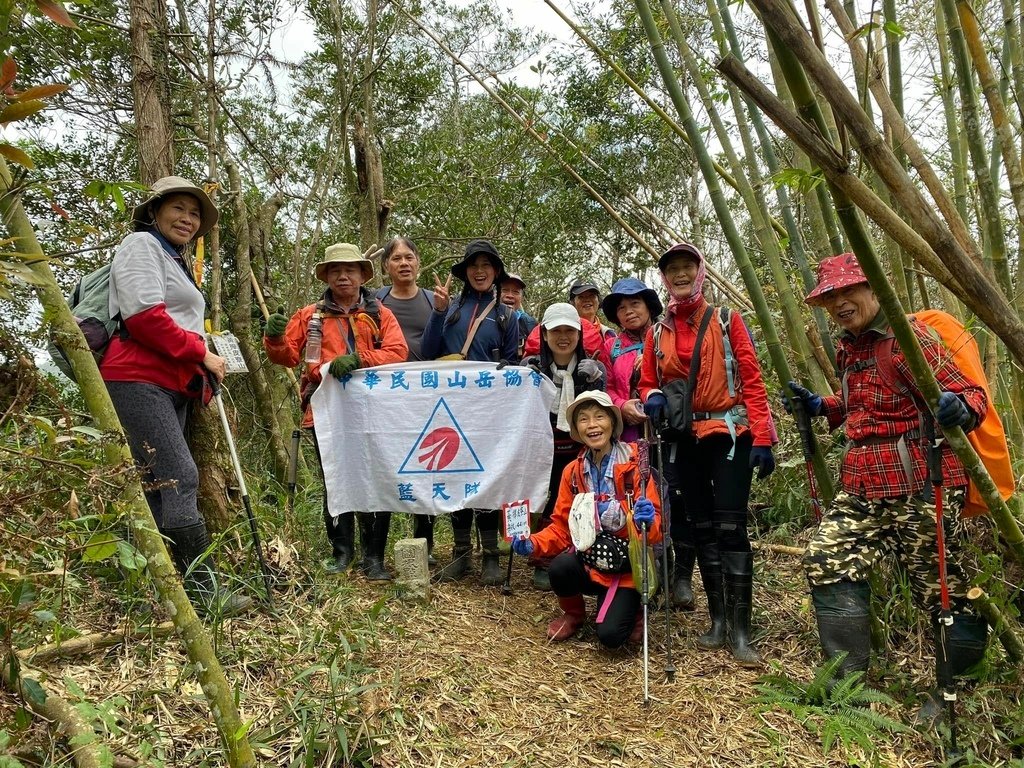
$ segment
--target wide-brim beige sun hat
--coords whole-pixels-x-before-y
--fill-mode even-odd
[[[187,179],[179,176],[167,176],[156,181],[151,187],[147,198],[132,210],[132,226],[135,231],[142,231],[152,226],[153,218],[148,209],[152,203],[169,195],[180,193],[188,194],[196,198],[200,206],[200,226],[193,238],[193,241],[207,234],[216,224],[219,218],[219,211],[205,190]]]
[[[596,390],[581,393],[566,407],[566,419],[570,425],[570,435],[573,440],[580,443],[584,442],[577,429],[575,422],[575,414],[579,407],[593,402],[603,407],[611,413],[613,420],[613,426],[612,435],[613,439],[619,439],[623,431],[623,421],[620,410],[612,401],[610,397],[606,392]]]
[[[364,257],[362,252],[356,245],[348,243],[336,243],[326,247],[324,254],[324,259],[315,266],[315,275],[321,282],[327,282],[326,274],[328,265],[342,263],[358,263],[361,267],[365,283],[373,278],[374,270],[372,261]]]

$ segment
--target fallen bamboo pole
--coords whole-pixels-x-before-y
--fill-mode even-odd
[[[173,622],[167,621],[144,630],[132,632],[100,632],[84,635],[59,642],[46,644],[18,650],[16,655],[24,661],[31,661],[35,666],[57,658],[69,658],[87,655],[95,651],[112,647],[131,640],[142,640],[152,637],[163,637],[174,633]]]
[[[43,688],[33,679],[23,677],[21,666],[14,657],[0,664],[0,681],[15,695],[23,700],[28,709],[47,722],[55,725],[68,744],[69,753],[77,768],[99,768],[110,763],[103,761],[99,748],[101,742],[97,734],[73,705],[65,699]]]
[[[757,541],[752,541],[751,545],[754,550],[765,551],[797,557],[803,557],[805,550],[804,548],[792,546],[769,543]]]
[[[1015,665],[1019,666],[1024,658],[1024,645],[1002,612],[981,587],[974,587],[967,592],[967,597],[980,615],[986,619],[1006,651],[1008,659]]]

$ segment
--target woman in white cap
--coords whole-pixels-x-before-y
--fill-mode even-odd
[[[156,181],[148,198],[133,210],[133,230],[119,245],[111,265],[109,284],[111,316],[119,318],[119,330],[113,337],[99,367],[135,459],[144,472],[146,498],[161,533],[170,541],[176,565],[184,575],[187,589],[202,611],[228,615],[240,612],[252,602],[249,597],[234,595],[220,588],[208,558],[203,559],[211,540],[197,505],[198,471],[183,434],[190,404],[208,392],[207,376],[222,381],[226,362],[207,347],[204,332],[205,299],[194,279],[187,246],[210,231],[219,218],[217,209],[204,190],[182,177],[170,176]]]
[[[313,415],[309,401],[321,380],[320,366],[330,362],[328,373],[340,379],[357,369],[406,361],[408,349],[402,330],[393,313],[381,304],[363,285],[373,277],[373,259],[381,254],[374,245],[364,254],[353,244],[337,243],[326,247],[324,259],[315,266],[315,276],[328,286],[319,300],[300,309],[289,319],[281,308],[267,319],[263,345],[271,361],[289,367],[305,362],[301,385],[304,428],[313,429]],[[391,576],[383,564],[391,517],[390,512],[359,513],[364,575],[371,580],[390,580]],[[354,520],[352,512],[332,517],[328,511],[326,486],[324,486],[323,516],[333,552],[329,570],[339,573],[346,571],[354,560]],[[319,460],[320,450],[313,430],[313,437]]]
[[[434,312],[424,331],[421,344],[424,359],[456,359],[478,361],[513,362],[518,359],[518,325],[511,309],[500,302],[498,287],[505,272],[504,265],[494,246],[488,240],[476,239],[467,243],[462,260],[451,267],[451,275],[443,286],[435,277],[434,296]],[[452,559],[436,576],[439,581],[460,580],[467,574],[470,559],[472,522],[475,517],[482,546],[481,583],[488,587],[502,584],[503,578],[499,563],[498,542],[499,511],[464,509],[451,513],[454,540]],[[456,301],[451,301],[448,294],[452,275],[464,284]]]
[[[570,436],[570,422],[566,412],[569,405],[579,393],[596,390],[605,391],[606,371],[601,363],[586,356],[582,334],[582,320],[575,307],[568,303],[554,303],[545,310],[541,323],[541,348],[539,354],[525,359],[522,364],[535,368],[554,382],[557,393],[550,407],[550,418],[554,439],[554,449],[547,502],[535,525],[535,530],[543,529],[550,523],[563,470],[579,454],[579,444]],[[542,558],[534,558],[534,586],[543,590],[550,589],[547,570],[548,561]]]
[[[550,581],[563,613],[548,624],[547,637],[554,642],[570,639],[584,623],[586,614],[584,595],[597,595],[597,638],[605,647],[616,648],[642,637],[641,597],[633,581],[628,555],[629,526],[646,527],[650,546],[661,542],[661,503],[654,477],[642,475],[638,445],[619,441],[623,428],[622,415],[605,392],[591,391],[579,394],[567,408],[572,438],[586,447],[584,453],[563,469],[551,524],[543,530],[512,542],[512,551],[523,556],[553,557],[550,567]],[[571,516],[591,519],[591,545],[578,551],[574,544]]]

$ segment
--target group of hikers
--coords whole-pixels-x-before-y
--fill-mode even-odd
[[[317,445],[310,398],[323,372],[340,378],[359,368],[406,361],[456,359],[526,364],[551,379],[557,390],[549,408],[554,444],[548,501],[530,535],[511,541],[512,552],[530,559],[535,586],[555,592],[561,612],[546,628],[551,641],[569,640],[586,621],[585,595],[597,596],[597,638],[612,649],[641,637],[641,598],[627,562],[630,525],[657,546],[667,517],[672,571],[665,602],[694,610],[693,569],[698,566],[711,626],[695,640],[700,649],[729,648],[738,665],[759,666],[751,625],[754,575],[748,504],[752,480],[773,473],[778,439],[752,335],[739,313],[707,302],[705,257],[693,243],[676,243],[657,260],[665,304],[657,288],[632,277],[618,280],[604,297],[595,281],[576,281],[564,301],[546,306],[539,324],[522,309],[527,282],[508,271],[493,242],[472,239],[443,282],[435,275],[432,291],[419,286],[421,259],[415,242],[399,236],[379,251],[341,242],[327,247],[314,275],[325,285],[322,295],[290,316],[279,309],[266,320],[263,342],[270,361],[290,368],[302,364],[302,422]],[[853,254],[823,258],[806,303],[824,308],[839,328],[837,366],[842,378],[841,393],[819,395],[792,381],[781,404],[826,419],[830,429],[844,428],[849,444],[840,469],[840,490],[825,511],[803,558],[825,656],[844,654],[841,670],[866,672],[870,656],[869,575],[883,556],[897,556],[907,571],[917,604],[939,622],[939,549],[922,422],[929,419],[903,353],[895,346],[891,359],[903,387],[884,386],[875,357],[879,339],[890,337],[889,323]],[[188,404],[224,376],[224,360],[207,348],[203,328],[204,297],[192,278],[187,246],[216,223],[217,210],[203,189],[177,176],[159,180],[147,200],[134,210],[133,231],[118,247],[111,269],[111,311],[121,317],[123,332],[114,337],[100,367],[134,454],[146,477],[148,502],[192,593],[230,613],[244,609],[248,598],[224,592],[205,553],[210,540],[196,504],[197,473],[183,436]],[[944,553],[953,617],[936,650],[941,675],[958,675],[977,663],[985,652],[988,628],[966,599],[968,580],[961,545],[966,474],[958,457],[943,443]],[[362,571],[369,580],[391,579],[384,561],[391,513],[328,514],[325,489],[324,514],[333,571],[344,572],[356,563],[355,519],[359,520]],[[989,407],[985,388],[962,373],[920,322],[913,329],[943,391],[934,418],[939,428],[975,428]],[[450,560],[436,571],[437,581],[462,580],[470,570],[474,518],[483,551],[479,578],[484,585],[499,585],[499,510],[465,509],[450,515],[454,542]],[[662,438],[664,478],[645,472],[637,439],[658,434]],[[576,548],[573,525],[583,514],[595,523],[590,548]],[[413,534],[427,539],[433,562],[433,515],[416,515]],[[375,292],[368,287],[378,259],[391,284]]]

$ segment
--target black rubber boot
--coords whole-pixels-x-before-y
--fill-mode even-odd
[[[831,659],[845,651],[847,655],[837,671],[837,676],[844,677],[856,671],[868,674],[871,646],[870,601],[871,590],[867,582],[842,582],[812,587],[812,594],[820,640],[826,659]]]
[[[721,552],[722,571],[725,591],[726,612],[729,640],[734,659],[743,667],[757,667],[761,665],[761,658],[751,641],[751,625],[753,574],[753,552]]]
[[[327,567],[327,571],[335,573],[342,573],[348,570],[354,560],[354,543],[355,535],[354,530],[355,524],[354,513],[345,513],[333,518],[325,513],[328,536],[332,547],[332,562]]]
[[[434,516],[418,514],[414,516],[414,527],[413,534],[414,538],[422,538],[426,539],[428,546],[428,563],[429,567],[433,567],[437,565],[437,561],[433,554],[434,540]]]
[[[370,518],[368,529],[369,539],[364,535],[362,544],[364,554],[362,570],[366,578],[373,581],[392,581],[392,576],[385,566],[384,561],[388,536],[390,528],[391,512],[379,512],[365,516]]]
[[[983,617],[972,614],[953,614],[953,624],[945,628],[946,641],[944,646],[938,614],[932,614],[932,621],[936,650],[936,673],[937,687],[929,691],[927,699],[917,714],[917,724],[936,724],[944,714],[943,689],[953,689],[958,678],[983,660],[987,646],[988,624]]]
[[[435,580],[444,582],[461,580],[468,571],[472,546],[471,527],[467,528],[453,528],[454,543],[451,562],[436,573]]]
[[[696,639],[697,647],[710,650],[724,647],[726,640],[726,614],[723,583],[722,565],[716,543],[710,543],[702,546],[697,552],[697,561],[707,599],[711,625],[709,631]]]
[[[486,586],[498,586],[504,582],[504,575],[499,563],[498,532],[496,528],[484,527],[479,526],[480,521],[478,516],[478,530],[481,539],[482,549],[481,583]]]
[[[672,591],[672,603],[674,607],[686,611],[693,611],[695,607],[692,586],[692,579],[696,556],[696,549],[690,545],[673,543],[674,561]]]
[[[221,587],[211,563],[213,555],[205,555],[212,543],[204,522],[189,527],[167,530],[165,534],[172,544],[174,561],[184,580],[185,590],[201,616],[218,616],[224,618],[240,614],[251,606],[253,600],[245,595],[239,595]]]

